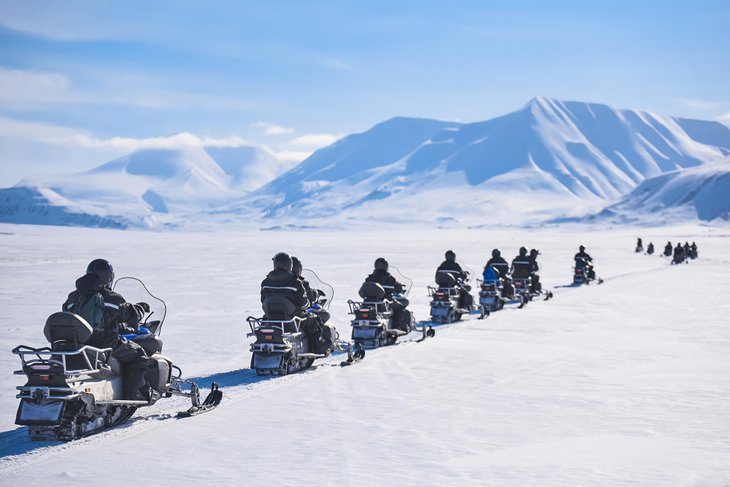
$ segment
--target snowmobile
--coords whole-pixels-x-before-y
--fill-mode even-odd
[[[335,351],[347,353],[347,359],[340,364],[347,365],[360,361],[365,355],[364,349],[360,346],[341,340],[335,327],[328,323],[320,323],[322,328],[322,337],[327,345],[324,349],[315,350],[315,346],[303,330],[302,325],[305,320],[314,319],[321,320],[317,317],[317,313],[328,307],[334,292],[331,286],[324,284],[311,271],[305,270],[304,272],[313,274],[314,279],[307,277],[309,282],[319,284],[314,288],[329,287],[330,295],[320,290],[318,302],[311,305],[306,314],[299,313],[293,303],[283,295],[273,295],[265,299],[262,304],[264,316],[260,318],[250,316],[246,318],[251,331],[246,337],[255,337],[255,341],[250,348],[252,355],[250,367],[260,376],[273,375],[281,376],[307,369],[313,364],[314,360],[327,357]]]
[[[34,441],[69,441],[113,427],[129,419],[137,409],[155,404],[157,400],[175,395],[189,397],[192,404],[188,410],[178,413],[178,417],[187,417],[211,410],[220,403],[223,394],[214,382],[207,397],[202,402],[198,385],[182,378],[182,371],[168,358],[161,354],[162,342],[160,335],[166,312],[165,302],[152,295],[138,278],[124,277],[117,280],[113,289],[130,288],[122,291],[127,296],[138,296],[153,307],[140,325],[137,333],[123,336],[144,348],[150,358],[150,367],[145,376],[151,388],[150,400],[123,400],[123,376],[119,362],[111,354],[111,348],[97,348],[86,344],[93,332],[91,325],[79,315],[65,311],[53,313],[46,321],[43,333],[51,346],[37,348],[21,345],[11,351],[20,357],[23,369],[14,373],[27,376],[27,384],[17,387],[20,401],[16,417],[16,424],[28,426],[29,438]],[[155,320],[150,319],[157,311],[161,311]]]
[[[580,258],[576,258],[574,268],[573,285],[587,284],[596,279],[593,269],[592,264],[588,260]],[[602,279],[598,279],[598,284],[602,283]]]
[[[436,276],[437,288],[429,286],[428,291],[431,300],[430,304],[431,312],[431,321],[437,323],[452,323],[460,320],[462,315],[470,313],[470,309],[461,306],[460,300],[461,290],[466,284],[461,282],[451,272],[437,272]]]
[[[380,284],[372,282],[364,282],[358,293],[363,301],[356,301],[348,300],[350,312],[354,317],[351,322],[352,330],[352,339],[355,344],[362,347],[375,348],[396,343],[398,338],[407,334],[414,330],[422,332],[421,341],[428,337],[432,337],[436,334],[431,326],[423,325],[419,326],[411,312],[405,308],[402,312],[401,323],[394,323],[393,316],[392,301],[387,299],[385,290]],[[403,296],[394,294],[394,299],[399,299]],[[408,295],[408,289],[403,295]]]
[[[498,271],[490,265],[483,273],[483,280],[477,280],[480,287],[479,299],[480,315],[480,319],[495,311],[500,310],[504,307],[505,302],[502,297],[503,287],[503,280],[500,276]]]

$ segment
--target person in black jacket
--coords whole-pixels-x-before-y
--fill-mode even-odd
[[[668,241],[665,247],[664,251],[664,255],[667,256],[671,256],[673,252],[673,248],[671,243],[672,242]]]
[[[530,270],[530,274],[532,278],[531,283],[532,288],[531,291],[533,293],[541,293],[541,288],[540,277],[538,273],[539,271],[539,265],[537,259],[539,252],[537,249],[531,249],[529,253]]]
[[[485,269],[490,266],[491,266],[498,272],[503,281],[501,296],[504,298],[510,299],[514,298],[514,287],[511,279],[509,275],[509,265],[505,259],[501,255],[501,251],[496,248],[492,250],[491,257],[485,265]]]
[[[436,274],[443,273],[451,274],[456,280],[459,291],[459,307],[471,310],[473,306],[473,298],[469,293],[471,286],[466,283],[468,275],[456,261],[456,254],[451,250],[445,251],[445,260],[441,263],[437,269]]]
[[[511,274],[513,278],[524,279],[530,277],[531,269],[531,263],[529,258],[527,254],[527,250],[524,246],[519,249],[519,254],[514,258],[511,264]]]
[[[273,258],[273,269],[261,283],[261,299],[262,305],[270,295],[282,295],[295,306],[295,316],[305,319],[301,321],[301,329],[310,339],[314,345],[314,350],[320,350],[330,347],[322,337],[322,329],[319,318],[307,311],[311,304],[308,298],[302,281],[294,275],[292,258],[284,252],[279,252]]]
[[[365,278],[365,282],[373,282],[381,285],[385,292],[385,298],[391,302],[392,316],[392,321],[395,326],[405,330],[410,322],[410,313],[405,313],[405,309],[409,304],[408,299],[400,295],[404,292],[404,286],[400,283],[388,272],[389,264],[385,258],[381,257],[375,260],[373,272]]]
[[[508,278],[509,274],[509,265],[505,259],[501,255],[501,251],[498,249],[493,249],[491,255],[492,257],[486,262],[485,268],[489,266],[493,266],[500,274],[500,276],[504,279]]]
[[[673,263],[678,264],[684,262],[685,258],[686,258],[684,250],[684,248],[679,241],[674,249],[673,256]]]
[[[585,250],[585,246],[581,245],[579,247],[579,252],[575,254],[574,259],[576,262],[581,261],[585,262],[586,266],[587,277],[590,279],[595,279],[595,272],[593,268],[592,262],[592,258]]]
[[[140,321],[149,310],[148,303],[130,304],[119,294],[111,290],[114,279],[113,266],[105,259],[96,259],[89,263],[85,275],[76,280],[76,290],[70,293],[61,310],[81,314],[81,302],[98,294],[103,300],[103,318],[100,323],[93,323],[93,317],[82,316],[94,327],[93,334],[86,344],[99,348],[112,348],[111,355],[122,364],[124,371],[124,397],[129,400],[139,400],[148,401],[150,397],[150,390],[145,378],[149,360],[143,348],[137,344],[121,337],[120,333],[135,332]]]
[[[319,317],[322,323],[326,323],[330,318],[330,313],[319,304],[319,300],[325,295],[324,292],[319,289],[312,288],[309,282],[302,276],[303,268],[301,261],[296,257],[292,255],[292,272],[301,282],[305,290],[305,293],[310,303],[310,310]]]

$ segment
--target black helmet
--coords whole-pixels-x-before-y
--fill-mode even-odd
[[[291,273],[292,270],[292,261],[291,257],[287,254],[283,252],[279,252],[273,257],[273,261],[274,269],[281,269]]]
[[[523,256],[527,254],[527,250],[526,247],[522,246],[524,247],[520,247],[519,251],[519,255]]]
[[[292,256],[291,258],[292,264],[292,272],[295,276],[300,277],[301,277],[303,268],[301,261],[296,257]]]
[[[94,274],[99,277],[103,285],[109,288],[112,287],[115,277],[113,268],[110,262],[104,259],[95,259],[88,264],[86,271],[87,274]]]
[[[491,254],[493,258],[497,258],[501,256],[501,252],[500,250],[495,248],[496,249],[493,249]]]
[[[386,259],[382,257],[380,257],[375,260],[374,265],[374,269],[377,270],[388,271],[388,270],[389,265]]]
[[[530,250],[529,254],[531,257],[535,257],[540,254],[538,250],[533,248],[533,249]]]
[[[451,250],[447,250],[445,253],[445,259],[448,261],[455,261],[456,257],[455,253]]]
[[[585,250],[585,246],[581,245],[579,247],[579,251],[582,252],[586,251]]]

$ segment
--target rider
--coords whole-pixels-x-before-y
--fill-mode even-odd
[[[650,242],[647,247],[647,254],[652,255],[654,252],[654,246],[652,242]]]
[[[303,267],[301,261],[296,257],[292,255],[292,272],[301,282],[305,290],[306,295],[311,305],[308,309],[319,317],[322,323],[326,323],[330,318],[329,312],[321,306],[318,302],[321,297],[324,296],[324,292],[319,289],[312,288],[310,284],[302,275]]]
[[[513,297],[514,289],[509,276],[509,265],[505,259],[501,255],[501,250],[494,248],[491,253],[492,257],[488,260],[485,266],[485,271],[490,265],[497,270],[503,280],[502,297],[509,298]]]
[[[150,389],[144,377],[149,365],[149,359],[143,348],[136,343],[119,336],[123,333],[136,332],[140,321],[150,309],[148,304],[142,302],[135,304],[128,303],[121,295],[111,290],[114,280],[114,271],[111,263],[104,259],[95,259],[88,264],[85,275],[75,281],[76,290],[70,293],[62,307],[63,311],[72,312],[80,315],[94,327],[93,335],[85,344],[99,348],[112,348],[111,355],[123,365],[124,373],[124,397],[128,400],[150,401]],[[103,306],[103,311],[99,309],[100,322],[96,324],[95,311],[85,304],[93,301],[99,295],[99,306]]]
[[[590,280],[595,278],[595,272],[593,268],[592,262],[592,258],[589,254],[585,252],[585,246],[581,245],[579,247],[579,252],[575,254],[574,259],[576,262],[580,261],[584,261],[586,265],[587,276]]]
[[[672,245],[670,241],[668,241],[665,247],[664,251],[664,255],[667,256],[671,256],[673,251],[673,249]]]
[[[292,271],[293,264],[290,256],[282,251],[273,256],[273,269],[261,283],[261,302],[264,303],[268,297],[275,295],[282,295],[296,307],[295,315],[303,319],[301,323],[301,329],[309,338],[314,345],[314,350],[325,350],[332,344],[323,338],[322,328],[317,317],[307,311],[310,306],[310,302],[308,298],[302,281],[296,277]]]
[[[531,264],[530,259],[527,254],[527,250],[524,246],[519,249],[519,254],[513,260],[511,264],[511,274],[513,278],[524,279],[530,277],[531,268]]]
[[[541,286],[539,273],[539,266],[537,260],[537,256],[539,255],[539,251],[536,249],[531,249],[529,253],[530,269],[530,274],[532,278],[531,284],[532,286],[531,293],[537,293],[541,292]]]
[[[469,293],[471,286],[466,283],[468,275],[456,261],[456,254],[451,250],[447,250],[445,253],[445,260],[441,263],[437,269],[437,275],[440,273],[447,273],[452,275],[456,280],[460,295],[459,298],[459,306],[471,310],[473,305],[473,298]]]
[[[410,322],[410,317],[406,316],[404,312],[405,308],[409,305],[408,299],[400,295],[404,292],[404,286],[400,283],[388,272],[389,264],[385,258],[380,257],[375,260],[373,272],[365,278],[365,282],[373,282],[381,285],[385,292],[385,298],[391,301],[392,317],[393,324],[397,327],[403,329],[407,326],[406,319]]]
[[[673,262],[676,263],[682,263],[685,259],[685,255],[684,248],[679,241],[674,249],[673,256]]]
[[[638,252],[644,251],[643,250],[643,246],[642,239],[640,238],[637,239],[636,247],[635,251]]]

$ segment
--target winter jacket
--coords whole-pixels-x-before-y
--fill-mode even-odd
[[[466,279],[466,274],[461,267],[456,261],[445,260],[437,269],[437,273],[442,272],[447,272],[452,274],[455,278],[463,280]]]
[[[584,251],[582,252],[575,253],[574,260],[579,260],[581,259],[590,262],[592,261],[592,257]]]
[[[387,299],[392,299],[393,293],[401,294],[403,291],[403,285],[396,280],[390,273],[384,270],[374,270],[373,273],[366,277],[365,282],[372,282],[380,284],[385,291]]]
[[[302,281],[293,274],[282,269],[273,269],[261,283],[261,302],[263,303],[267,297],[273,294],[283,294],[298,309],[305,310],[311,305]]]
[[[485,266],[485,268],[489,266],[493,266],[500,274],[501,278],[507,278],[509,271],[509,266],[507,262],[504,258],[500,256],[501,257],[494,257],[490,259]]]
[[[114,346],[118,340],[118,333],[128,331],[123,329],[124,325],[135,328],[144,316],[144,312],[140,306],[129,303],[119,294],[104,286],[96,274],[86,274],[75,281],[76,290],[70,293],[62,306],[62,311],[72,311],[80,296],[89,296],[99,292],[104,301],[104,317],[103,321],[104,331],[95,330],[87,344],[98,347],[105,347]]]
[[[530,276],[531,268],[531,263],[529,258],[526,254],[524,255],[519,255],[514,258],[511,264],[511,273],[513,278],[526,278]]]

